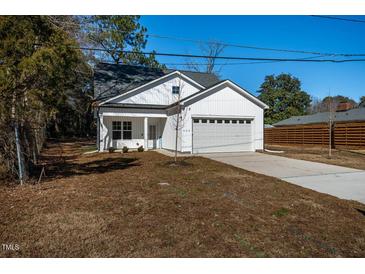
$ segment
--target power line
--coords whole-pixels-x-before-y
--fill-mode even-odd
[[[257,46],[231,43],[216,41],[211,41],[196,39],[186,38],[180,37],[170,36],[155,34],[148,34],[148,32],[145,36],[160,39],[168,39],[172,40],[189,42],[194,43],[207,44],[207,45],[216,43],[223,46],[228,47],[243,48],[248,49],[265,51],[280,52],[292,53],[307,54],[316,55],[329,56],[333,56],[333,57],[337,56],[348,57],[365,56],[365,53],[334,53],[310,51],[299,50],[287,49],[277,48],[263,47]]]
[[[298,58],[278,58],[256,57],[250,57],[228,56],[223,56],[201,55],[186,54],[176,53],[172,53],[154,52],[156,51],[148,52],[142,52],[126,50],[110,49],[103,48],[83,47],[67,46],[70,48],[82,50],[99,51],[105,52],[122,53],[140,55],[150,55],[170,57],[183,57],[187,58],[210,59],[236,60],[255,61],[267,61],[290,62],[317,62],[315,63],[324,62],[340,63],[351,62],[364,62],[365,59],[344,59],[340,60],[332,59],[320,59]],[[34,46],[43,46],[47,44],[45,44],[35,43]]]
[[[349,57],[356,57],[365,56],[365,53],[334,53],[311,51],[299,50],[289,49],[275,48],[241,44],[224,42],[216,41],[211,41],[196,39],[187,38],[181,37],[171,36],[156,34],[150,34],[146,33],[145,35],[148,37],[151,37],[159,39],[168,39],[172,40],[189,42],[193,43],[208,44],[216,43],[226,47],[230,47],[241,48],[256,50],[278,52],[295,53],[316,55],[329,56],[336,57],[334,56]],[[314,15],[312,16],[316,17],[320,17],[332,19],[344,20],[348,21],[352,21],[354,20],[335,17]],[[110,28],[103,27],[87,26],[87,28],[99,31],[102,30],[110,30]],[[119,30],[118,32],[123,33],[131,33],[128,31],[123,31]],[[68,24],[77,25],[77,23],[68,22]],[[365,23],[365,21],[355,20],[356,21]],[[80,23],[81,25],[84,24],[85,23]]]
[[[228,63],[215,63],[215,65],[220,66],[238,65],[257,64],[263,64],[274,63],[283,62],[281,61],[254,61],[250,62],[246,62]],[[173,66],[187,66],[190,64],[188,63],[163,63],[164,65]],[[300,58],[301,60],[310,59],[320,58],[324,56],[316,56],[312,57]],[[194,63],[194,65],[203,66],[205,66],[209,64],[207,63]]]
[[[120,53],[133,54],[153,55],[157,56],[176,57],[196,58],[203,59],[214,59],[235,60],[258,61],[269,61],[292,62],[330,62],[335,63],[356,62],[364,62],[365,59],[344,59],[340,60],[332,59],[321,59],[315,60],[317,59],[291,58],[276,58],[254,57],[249,57],[227,56],[220,56],[198,55],[189,54],[173,53],[151,52],[140,52],[124,50],[101,49],[99,48],[80,47],[75,49],[85,50],[100,51],[107,52],[114,51],[115,53],[120,52]]]
[[[195,39],[185,38],[170,36],[166,36],[154,34],[146,34],[147,36],[155,38],[168,39],[197,43],[212,44],[216,43],[226,47],[230,47],[243,48],[257,50],[269,51],[282,52],[291,53],[310,54],[314,55],[333,56],[351,57],[360,56],[365,56],[365,53],[348,53],[350,54],[344,53],[324,53],[312,51],[297,50],[287,49],[272,48],[266,47],[262,47],[250,45],[235,44],[216,41],[197,40]]]
[[[327,19],[338,20],[352,22],[361,23],[365,23],[365,20],[353,19],[344,18],[340,17],[332,16],[316,15],[312,15],[310,16],[315,17]]]

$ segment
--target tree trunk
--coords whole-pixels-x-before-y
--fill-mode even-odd
[[[25,163],[23,155],[21,143],[20,138],[19,127],[18,118],[16,114],[16,107],[17,99],[16,91],[14,91],[12,100],[11,117],[13,122],[14,128],[15,137],[16,153],[17,157],[18,173],[19,180],[21,185],[25,182],[27,175],[26,177]]]
[[[180,111],[180,106],[178,106],[177,120],[176,125],[175,143],[175,152],[174,161],[177,162],[177,155],[178,139],[179,123],[180,116],[179,109]]]
[[[21,186],[24,182],[25,178],[24,159],[22,155],[22,153],[19,135],[19,128],[18,123],[16,123],[14,124],[15,134],[16,150],[17,154],[18,168],[18,173],[19,179]]]
[[[175,150],[174,161],[177,162],[177,158],[178,140],[179,123],[180,121],[180,102],[182,89],[181,84],[181,80],[180,78],[179,89],[177,104],[177,117],[176,126],[175,143]]]

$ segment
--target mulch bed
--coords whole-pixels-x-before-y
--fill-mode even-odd
[[[78,142],[50,143],[43,153],[43,162],[46,166],[46,175],[40,184],[11,187],[0,185],[0,243],[18,245],[18,250],[1,249],[1,257],[365,257],[365,217],[361,211],[365,211],[365,206],[359,203],[340,199],[293,185],[274,178],[256,174],[200,157],[190,157],[183,160],[189,165],[171,166],[171,158],[154,152],[109,153],[81,154],[83,145]]]

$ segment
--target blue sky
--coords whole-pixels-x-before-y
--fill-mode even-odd
[[[141,23],[148,28],[148,33],[162,35],[203,40],[217,40],[222,42],[267,47],[331,53],[365,53],[365,23],[357,23],[326,19],[308,16],[142,16]],[[275,63],[232,65],[222,66],[221,75],[223,79],[231,79],[243,87],[256,94],[266,75],[285,73],[289,73],[301,80],[303,89],[311,95],[318,98],[323,98],[329,94],[334,95],[341,94],[352,98],[358,101],[359,97],[365,95],[365,62],[343,63],[300,63],[281,62]],[[199,44],[190,42],[149,37],[146,50],[155,50],[161,52],[195,54],[202,54]],[[222,55],[227,56],[289,58],[304,58],[312,56],[307,54],[272,52],[238,48],[226,47]],[[163,63],[186,63],[187,58],[167,57],[156,58]],[[365,16],[342,16],[340,17],[365,20]],[[218,63],[240,63],[245,61],[231,61],[219,60]],[[178,68],[185,68],[182,66],[174,66]]]

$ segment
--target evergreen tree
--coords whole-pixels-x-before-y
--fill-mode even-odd
[[[26,179],[29,169],[37,160],[37,156],[45,137],[45,129],[51,122],[55,123],[63,107],[77,103],[73,94],[79,93],[85,84],[85,80],[91,75],[81,51],[76,49],[78,45],[67,33],[53,25],[47,16],[0,16],[0,117],[0,139],[1,161],[6,163],[7,169],[12,172],[21,171]],[[14,146],[16,132],[19,138],[18,149]]]
[[[95,51],[94,56],[97,60],[110,60],[116,63],[138,65],[142,65],[152,67],[162,67],[156,60],[154,54],[149,55],[148,57],[141,53],[145,48],[147,41],[146,28],[139,23],[140,16],[124,16],[114,15],[112,16],[85,16],[80,18],[83,31],[87,39],[86,42],[97,47],[104,49],[104,52]],[[130,51],[134,53],[127,53],[123,51]]]
[[[272,124],[290,117],[293,116],[306,114],[311,101],[310,96],[306,92],[301,89],[301,84],[299,80],[289,74],[281,74],[277,76],[274,75],[266,76],[264,82],[261,86],[259,91],[260,95],[258,96],[260,100],[267,104],[270,108],[265,111],[265,123]]]
[[[161,67],[153,54],[148,57],[139,53],[145,48],[147,39],[146,30],[139,22],[139,16],[0,16],[0,165],[4,166],[8,173],[15,175],[21,170],[25,180],[32,167],[37,161],[38,154],[46,137],[79,136],[84,136],[90,133],[95,134],[92,112],[93,95],[92,90],[92,71],[89,65],[104,58],[100,51],[92,52],[85,50],[80,50],[81,46],[95,46],[104,48],[108,58],[116,63],[132,64],[156,67]],[[123,52],[124,50],[133,51],[133,54]]]

